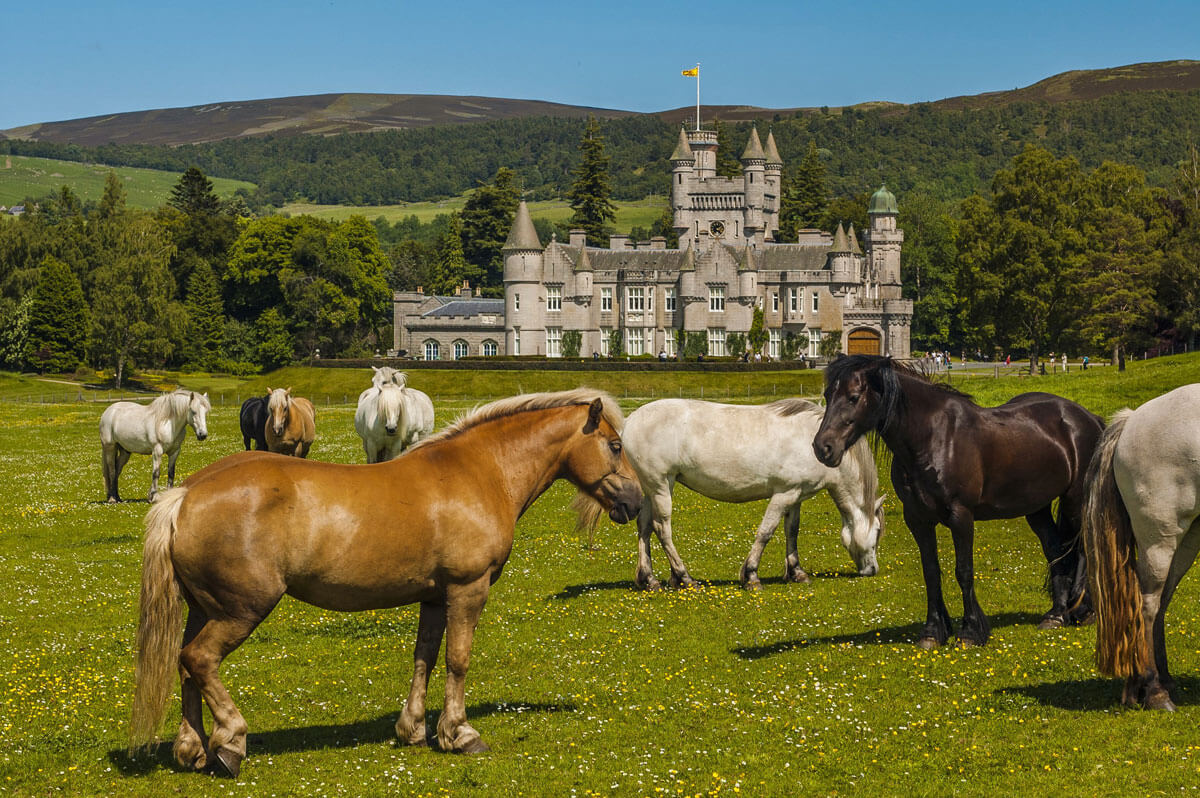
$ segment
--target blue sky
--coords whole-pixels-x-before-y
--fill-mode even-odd
[[[842,105],[871,100],[910,102],[1024,86],[1058,72],[1173,59],[1200,59],[1200,1],[1131,2],[1061,0],[933,3],[863,2],[836,4],[797,2],[708,3],[613,0],[593,3],[481,1],[294,0],[290,2],[138,0],[120,2],[10,2],[1,14],[0,128],[127,111],[326,92],[434,93],[511,97],[653,112],[694,103],[694,83],[679,71],[701,61],[703,103],[776,107]]]

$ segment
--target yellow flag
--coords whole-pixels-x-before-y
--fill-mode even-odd
[[[698,66],[687,70],[682,70],[681,75],[687,77],[698,77]]]

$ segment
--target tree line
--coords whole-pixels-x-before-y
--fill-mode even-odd
[[[855,195],[887,182],[895,192],[919,192],[943,201],[988,191],[991,177],[1031,144],[1061,157],[1071,155],[1089,170],[1108,160],[1138,166],[1153,186],[1167,186],[1192,132],[1200,128],[1200,91],[1152,91],[1119,93],[1104,98],[1057,103],[1019,102],[996,108],[953,110],[926,104],[895,108],[806,111],[757,121],[772,128],[786,167],[793,168],[813,146],[827,169],[829,189],[834,197]],[[490,179],[503,167],[512,169],[530,199],[563,197],[569,190],[582,157],[577,146],[589,124],[588,120],[536,117],[457,125],[329,136],[266,135],[175,147],[117,144],[94,147],[14,140],[0,141],[0,151],[77,161],[166,169],[181,172],[194,164],[209,175],[247,180],[258,184],[251,205],[278,207],[291,200],[357,205],[391,204],[456,196]],[[610,145],[612,199],[631,200],[668,192],[669,161],[679,129],[654,114],[601,121],[598,126]],[[721,154],[734,168],[752,123],[725,123]]]

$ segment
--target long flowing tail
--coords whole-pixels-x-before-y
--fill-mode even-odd
[[[140,616],[136,643],[135,690],[130,728],[130,752],[150,745],[158,733],[169,696],[176,679],[178,658],[182,640],[182,608],[172,560],[172,547],[176,521],[188,488],[180,487],[164,492],[146,516],[140,603]]]
[[[1113,468],[1115,451],[1127,419],[1133,411],[1125,409],[1115,415],[1103,435],[1088,470],[1087,481],[1089,486],[1081,534],[1084,545],[1097,622],[1096,662],[1099,672],[1109,676],[1129,676],[1143,672],[1149,666],[1150,658],[1143,620],[1141,593],[1135,570],[1136,546],[1128,512],[1116,484]]]

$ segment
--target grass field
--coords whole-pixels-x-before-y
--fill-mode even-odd
[[[0,204],[8,206],[22,202],[27,197],[40,197],[58,192],[63,185],[68,185],[84,201],[98,201],[102,196],[107,174],[115,170],[127,191],[127,204],[133,208],[153,209],[165,204],[180,177],[180,173],[128,167],[113,167],[31,157],[0,155]],[[245,181],[211,178],[216,193],[223,197],[231,195],[239,188],[254,189],[254,184]]]
[[[308,214],[323,218],[342,220],[352,215],[362,215],[371,220],[383,217],[392,223],[415,214],[423,223],[427,223],[438,215],[462,210],[466,200],[465,196],[440,201],[381,206],[335,206],[304,203],[288,203],[282,210],[293,215]],[[647,228],[662,212],[666,202],[663,197],[651,197],[643,200],[614,203],[617,209],[614,225],[617,232],[628,233],[635,225]],[[529,202],[528,207],[533,218],[544,218],[554,222],[566,222],[573,212],[565,200]]]
[[[349,614],[327,613],[288,599],[227,662],[222,673],[250,726],[249,754],[236,785],[175,770],[166,743],[137,761],[125,756],[144,501],[104,505],[95,425],[104,403],[0,401],[0,471],[8,498],[0,510],[0,785],[5,794],[242,795],[925,795],[1150,795],[1194,789],[1200,781],[1200,596],[1193,577],[1184,580],[1167,623],[1167,641],[1180,690],[1179,712],[1170,715],[1121,709],[1119,682],[1098,677],[1092,665],[1093,628],[1038,632],[1033,625],[1048,606],[1040,548],[1023,521],[980,523],[976,546],[977,590],[995,629],[988,647],[923,652],[913,646],[926,608],[916,549],[891,496],[878,576],[858,579],[838,539],[837,513],[825,495],[804,505],[800,561],[815,576],[812,585],[782,585],[782,541],[772,541],[763,560],[764,591],[746,594],[735,581],[764,504],[723,505],[677,490],[674,538],[700,588],[651,594],[633,591],[634,529],[604,522],[591,549],[573,530],[569,487],[556,484],[520,521],[511,558],[480,620],[467,683],[468,715],[493,752],[466,758],[394,746],[392,728],[411,675],[416,608]],[[220,389],[205,442],[188,439],[179,462],[181,477],[241,447],[235,400],[277,381],[319,397],[314,459],[362,462],[350,407],[336,396],[364,388],[368,373],[296,369],[246,383],[185,377],[192,387]],[[434,397],[439,425],[497,390],[559,388],[563,378],[614,390],[629,410],[649,396],[695,391],[766,401],[770,387],[741,375],[686,375],[687,384],[632,382],[647,375],[466,374],[420,371],[410,378]],[[1027,389],[1065,394],[1104,414],[1200,378],[1200,356],[1183,356],[1057,377],[954,380],[988,405]],[[149,458],[135,457],[122,478],[127,499],[146,495]],[[942,530],[941,557],[950,608],[960,607],[948,537]],[[809,393],[815,373],[776,375],[776,389]],[[440,711],[444,670],[439,666],[431,683],[428,722]],[[0,397],[25,395],[5,387],[19,378],[0,375]],[[177,700],[165,731],[169,739],[178,720]],[[655,544],[657,573],[666,566]]]

